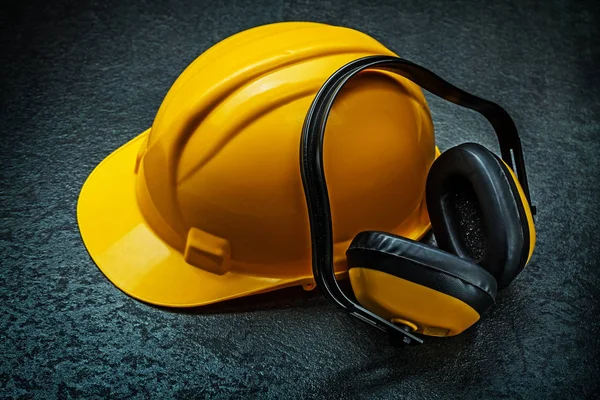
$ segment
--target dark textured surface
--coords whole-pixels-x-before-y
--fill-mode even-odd
[[[450,203],[451,209],[456,217],[462,238],[470,254],[474,260],[479,260],[484,256],[487,244],[487,239],[484,228],[481,207],[472,186],[465,181],[464,183],[457,182],[452,191],[449,195],[452,196]]]
[[[593,398],[599,396],[599,248],[598,241],[600,122],[600,14],[596,1],[507,1],[485,6],[479,1],[325,1],[160,2],[139,1],[3,2],[0,11],[0,205],[0,397],[127,397],[194,398],[198,397],[301,398]],[[429,341],[426,346],[397,349],[389,347],[386,338],[334,308],[318,294],[294,289],[187,313],[154,308],[130,299],[109,283],[91,261],[78,235],[75,212],[79,189],[92,168],[108,154],[150,125],[161,100],[176,77],[196,56],[217,41],[243,29],[280,20],[314,20],[350,26],[373,35],[401,55],[427,66],[461,87],[500,103],[512,114],[523,135],[533,196],[538,206],[538,246],[532,262],[510,288],[500,293],[496,307],[475,327],[457,338]],[[429,96],[441,148],[472,139],[497,149],[485,120]]]

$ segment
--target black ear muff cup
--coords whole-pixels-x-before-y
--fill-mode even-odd
[[[482,315],[494,305],[497,289],[497,283],[493,276],[482,268],[463,259],[443,251],[409,239],[383,232],[373,231],[366,231],[358,234],[351,243],[346,253],[349,268],[364,268],[381,271],[393,276],[415,283],[448,295],[460,300]]]
[[[524,207],[514,181],[507,168],[499,158],[482,146],[474,143],[466,143],[446,151],[433,163],[428,176],[426,190],[426,198],[428,210],[433,229],[439,248],[465,259],[473,261],[489,272],[496,278],[499,288],[504,288],[515,278],[525,265],[529,250],[529,229]]]

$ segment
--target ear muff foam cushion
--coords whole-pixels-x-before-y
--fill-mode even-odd
[[[366,231],[358,234],[351,243],[346,253],[349,268],[366,268],[381,271],[393,276],[430,288],[458,299],[470,306],[481,315],[488,311],[494,304],[497,288],[496,280],[484,269],[463,259],[440,250],[412,240],[387,233],[374,231]]]
[[[433,164],[428,175],[426,190],[426,198],[429,215],[439,248],[465,259],[473,259],[496,278],[499,288],[504,288],[512,281],[524,266],[529,250],[529,229],[522,202],[512,177],[501,160],[483,146],[472,143],[466,143],[444,152]],[[461,226],[461,219],[452,203],[457,191],[465,190],[465,185],[474,192],[480,212],[483,234],[486,242],[481,255],[474,255],[465,241]]]

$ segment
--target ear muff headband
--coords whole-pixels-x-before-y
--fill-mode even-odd
[[[384,70],[401,75],[433,94],[453,103],[479,112],[490,122],[496,134],[500,146],[502,158],[515,172],[528,201],[531,204],[522,149],[516,126],[507,112],[498,105],[470,94],[454,86],[425,68],[404,59],[388,56],[370,56],[355,60],[338,69],[323,85],[314,99],[305,119],[301,135],[300,162],[302,181],[308,209],[311,234],[313,275],[317,284],[328,298],[357,318],[383,331],[393,334],[400,334],[418,343],[423,343],[421,339],[362,307],[347,296],[341,289],[335,277],[333,262],[333,237],[330,204],[323,166],[323,149],[324,137],[328,116],[336,98],[347,82],[357,74],[367,69]]]

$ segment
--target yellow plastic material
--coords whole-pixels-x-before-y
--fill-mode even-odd
[[[78,207],[78,221],[85,246],[103,273],[118,287],[133,297],[154,304],[177,307],[196,306],[296,285],[313,287],[308,217],[299,168],[300,135],[306,113],[318,89],[333,72],[350,61],[367,55],[395,55],[376,40],[355,30],[314,23],[277,23],[247,30],[222,41],[197,58],[176,80],[160,107],[151,128],[110,155],[92,172],[81,191]],[[418,240],[430,227],[424,200],[426,175],[436,156],[431,118],[422,90],[405,79],[385,72],[365,71],[350,82],[332,108],[324,145],[325,172],[330,194],[334,232],[336,272],[346,273],[345,252],[351,239],[361,231],[375,228]]]
[[[527,260],[525,265],[529,262],[533,253],[535,247],[536,241],[536,232],[533,217],[529,203],[514,171],[504,162],[514,181],[520,196],[521,200],[523,204],[528,224],[530,237],[529,240],[529,251]]]
[[[367,309],[390,321],[402,321],[410,327],[416,327],[416,332],[430,336],[454,336],[464,331],[480,319],[480,315],[470,306],[458,299],[422,285],[376,270],[365,268],[352,268],[349,272],[353,290],[359,303]]]

